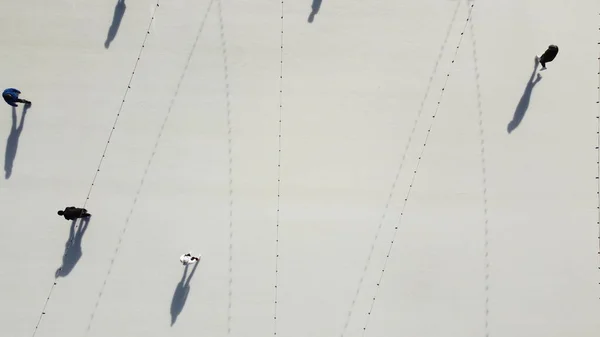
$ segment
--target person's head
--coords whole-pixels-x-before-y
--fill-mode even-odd
[[[64,215],[64,211],[62,210],[60,210],[56,213],[60,216],[63,216]]]

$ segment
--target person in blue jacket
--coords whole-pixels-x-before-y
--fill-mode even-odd
[[[6,102],[10,105],[14,107],[18,107],[16,103],[23,103],[27,105],[31,105],[31,102],[27,100],[19,98],[19,96],[21,93],[18,89],[12,88],[8,88],[3,91],[2,96]]]

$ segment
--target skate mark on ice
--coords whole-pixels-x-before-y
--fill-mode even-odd
[[[278,132],[277,176],[276,222],[275,245],[275,265],[274,296],[273,319],[273,335],[276,336],[278,332],[277,316],[278,314],[278,295],[279,279],[278,275],[279,269],[279,237],[280,215],[280,209],[281,201],[280,197],[281,189],[281,162],[282,140],[282,125],[283,103],[283,83],[284,39],[284,1],[281,0],[280,27],[280,61],[279,84],[279,109]]]
[[[487,179],[485,138],[484,119],[484,111],[482,107],[481,87],[479,79],[480,75],[478,66],[477,47],[477,42],[474,27],[473,20],[470,21],[470,34],[472,43],[473,63],[475,75],[475,81],[477,96],[477,102],[480,143],[480,154],[482,173],[482,190],[483,212],[483,219],[484,263],[484,290],[485,294],[484,311],[484,325],[485,337],[489,337],[490,333],[489,326],[489,316],[490,310],[489,306],[490,298],[489,294],[490,276],[489,243],[489,227]]]
[[[380,217],[375,235],[371,243],[369,252],[355,293],[350,305],[342,331],[341,336],[343,337],[347,331],[350,322],[354,311],[355,306],[363,286],[364,279],[371,263],[373,252],[381,232],[385,220],[387,216],[390,204],[394,196],[398,180],[404,166],[407,152],[410,147],[422,114],[426,102],[429,97],[432,84],[438,70],[439,64],[445,52],[447,43],[454,25],[461,3],[457,2],[449,25],[447,29],[446,34],[430,76],[426,89],[415,119],[413,126],[406,143],[403,154],[384,207],[382,216]]]
[[[425,152],[427,143],[431,134],[432,129],[442,101],[448,84],[450,75],[464,37],[464,34],[471,18],[474,5],[472,4],[470,8],[463,28],[461,32],[459,41],[455,50],[448,73],[447,72],[445,81],[438,98],[437,105],[431,119],[426,136],[415,166],[409,187],[404,199],[399,218],[393,232],[392,238],[389,242],[388,247],[382,268],[376,286],[374,295],[372,297],[371,304],[366,314],[366,320],[363,329],[362,336],[365,336],[369,324],[385,273],[393,248],[400,225],[401,225],[404,213],[409,200],[422,158]]]
[[[177,84],[175,92],[171,100],[159,131],[147,164],[143,173],[130,209],[125,221],[123,229],[120,234],[113,257],[110,263],[107,274],[105,278],[92,313],[90,319],[86,332],[86,335],[90,332],[96,312],[99,306],[105,287],[113,269],[114,264],[119,252],[131,218],[133,214],[146,178],[155,156],[163,133],[174,106],[176,100],[195,51],[199,38],[202,32],[209,12],[213,4],[213,0],[211,0],[205,13],[188,57],[179,80]]]
[[[221,46],[223,58],[226,106],[226,115],[227,127],[229,170],[228,169],[229,185],[229,253],[228,284],[228,297],[227,320],[227,335],[231,334],[232,319],[233,291],[233,236],[234,232],[233,219],[234,200],[233,183],[233,155],[232,138],[231,101],[230,80],[229,82],[228,59],[227,46],[225,34],[222,5],[222,0],[217,0],[221,42]]]
[[[82,207],[85,208],[89,200],[102,165],[108,150],[109,146],[111,140],[123,109],[126,98],[131,86],[137,68],[144,50],[145,45],[148,38],[150,28],[156,16],[156,12],[159,6],[159,1],[157,1],[154,12],[153,12],[146,30],[142,44],[138,53],[136,62],[135,63],[126,88],[120,106],[118,110],[102,154],[101,158],[97,167],[87,194],[86,198]],[[54,289],[57,284],[57,279],[55,279],[46,300],[33,332],[32,337],[35,337],[39,328],[47,306],[51,298]]]

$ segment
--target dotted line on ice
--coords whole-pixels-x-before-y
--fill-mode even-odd
[[[475,83],[477,94],[478,118],[480,141],[480,154],[482,174],[482,187],[483,221],[484,219],[483,227],[484,255],[483,259],[484,263],[484,289],[485,293],[484,312],[484,325],[485,337],[490,336],[489,324],[490,302],[490,270],[489,247],[489,218],[487,178],[486,151],[485,140],[484,117],[484,111],[482,106],[481,89],[479,78],[480,74],[478,65],[477,48],[477,42],[474,30],[473,20],[471,20],[469,25],[472,44],[473,60],[475,75]]]
[[[366,333],[366,332],[380,288],[393,247],[404,213],[407,204],[411,194],[420,163],[426,148],[427,143],[431,134],[431,130],[433,126],[443,98],[450,75],[450,71],[446,74],[446,79],[440,93],[435,111],[432,116],[432,119],[428,129],[427,134],[416,164],[402,208],[397,225],[395,226],[393,235],[389,245],[382,269],[376,285],[376,290],[371,302],[370,308],[367,313],[367,318],[363,328],[363,337]],[[472,14],[474,4],[471,4],[470,9],[457,46],[451,64],[454,64],[461,44]]]
[[[110,143],[112,137],[126,101],[126,98],[131,87],[132,82],[135,75],[135,72],[138,66],[145,47],[146,42],[150,33],[151,28],[156,16],[156,12],[159,6],[158,0],[155,7],[154,12],[153,12],[144,37],[142,44],[135,63],[133,69],[120,105],[107,141],[97,168],[84,203],[84,207],[86,206],[91,194],[97,178],[109,147]]]
[[[597,250],[598,258],[598,269],[600,272],[600,38],[597,43],[598,47],[598,84],[597,86],[598,94],[596,103],[597,107],[597,114],[596,118],[597,128],[596,134],[597,140],[596,150],[597,154],[597,173],[595,178],[597,187],[597,207],[598,245],[598,252]],[[598,29],[600,33],[600,26]],[[598,283],[600,286],[600,281]],[[600,16],[600,12],[598,15]]]
[[[404,166],[407,153],[413,142],[414,136],[423,111],[431,90],[432,85],[438,71],[440,62],[445,53],[447,43],[452,31],[458,13],[462,3],[463,2],[457,1],[447,32],[439,52],[434,66],[419,109],[415,118],[412,129],[407,140],[403,155],[401,159],[393,181],[381,216],[380,216],[376,232],[372,241],[371,240],[370,248],[359,282],[347,313],[345,322],[340,336],[344,337],[348,329],[352,317],[354,313],[355,306],[364,284],[364,280],[371,264],[373,254],[386,218],[387,218],[389,208],[395,194],[397,183]]]
[[[273,315],[274,321],[273,333],[275,337],[278,332],[278,326],[277,322],[278,314],[278,295],[279,279],[278,275],[279,271],[279,237],[280,215],[280,204],[281,182],[281,165],[282,135],[282,124],[283,102],[283,68],[284,52],[283,54],[284,46],[284,1],[282,0],[281,3],[280,24],[281,22],[280,31],[280,65],[279,88],[279,110],[278,133],[278,144],[277,167],[277,199],[276,222],[275,249],[275,267],[274,302],[274,311]]]
[[[150,29],[156,15],[156,11],[160,6],[160,2],[157,1],[145,35],[132,71],[122,100],[114,122],[103,151],[95,174],[87,194],[83,207],[85,208],[92,192],[97,177],[107,152],[109,144],[118,122],[125,103],[125,98],[127,98],[127,94],[131,88],[131,84],[137,68],[149,35],[150,35]],[[46,309],[58,282],[58,276],[56,276],[48,294],[40,315],[33,331],[32,337],[35,337],[42,321],[42,319],[46,313]],[[69,253],[68,249],[72,246],[73,240],[68,243],[68,247],[65,251],[63,257]]]
[[[109,146],[113,134],[117,124],[125,102],[128,93],[140,60],[149,34],[150,34],[150,30],[155,19],[157,9],[159,6],[159,1],[157,1],[148,26],[133,69],[129,80],[120,106],[115,119],[98,166],[95,173],[84,203],[83,205],[84,209],[90,197],[93,188]],[[32,337],[35,337],[43,318],[46,313],[46,309],[48,305],[54,290],[57,285],[58,275],[56,275],[54,280],[40,314],[33,332]],[[64,253],[63,257],[69,253],[68,249],[72,246],[73,239],[68,243],[68,247]],[[77,228],[73,229],[77,231]]]
[[[221,43],[223,59],[226,106],[227,136],[228,134],[228,162],[229,166],[228,170],[229,208],[229,239],[228,280],[228,297],[227,320],[227,335],[231,335],[232,319],[233,293],[233,238],[234,234],[233,215],[234,203],[233,180],[233,146],[231,110],[231,95],[229,79],[228,60],[228,55],[224,24],[222,4],[222,0],[218,0],[217,4],[218,8]]]

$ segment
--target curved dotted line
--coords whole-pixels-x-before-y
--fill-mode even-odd
[[[428,140],[442,101],[450,75],[449,71],[446,76],[446,79],[439,96],[434,114],[432,116],[432,120],[429,126],[425,140],[416,164],[402,208],[397,224],[394,229],[392,240],[390,242],[380,275],[376,285],[376,291],[372,299],[370,307],[367,313],[367,318],[364,326],[363,327],[363,337],[366,333],[366,332],[380,288],[381,283],[389,260],[398,231],[398,229],[401,223],[406,206],[411,194],[413,185],[421,162],[422,157],[425,151]],[[454,64],[468,24],[471,18],[474,5],[472,3],[457,46],[451,64]]]
[[[132,82],[147,40],[148,36],[150,33],[150,29],[155,18],[157,9],[159,6],[159,1],[157,1],[154,11],[151,16],[150,22],[149,24],[139,52],[131,75],[124,93],[122,101],[119,108],[107,141],[97,168],[83,205],[84,209],[89,199],[93,188],[109,146],[113,134],[119,119],[121,113]],[[42,308],[42,311],[39,317],[33,332],[32,337],[36,335],[43,317],[46,313],[46,309],[57,283],[58,276],[55,276],[53,284],[51,287],[46,300]],[[73,238],[69,243],[68,247],[65,251],[63,258],[68,254],[68,250],[72,246]],[[74,228],[77,230],[78,226]]]
[[[278,275],[279,271],[279,237],[280,215],[280,203],[281,181],[281,173],[282,127],[283,99],[283,68],[284,52],[283,54],[284,46],[284,0],[281,1],[280,30],[280,65],[279,88],[279,110],[278,133],[278,144],[277,167],[277,199],[276,222],[275,249],[275,267],[274,302],[274,322],[273,333],[275,337],[278,332],[277,318],[278,310],[278,283],[279,279]]]
[[[383,213],[380,218],[374,238],[371,242],[369,254],[367,258],[355,293],[351,303],[341,335],[343,337],[346,333],[354,311],[355,305],[363,287],[365,277],[372,260],[372,256],[377,242],[379,238],[384,222],[387,216],[389,207],[393,198],[398,180],[404,166],[406,156],[410,147],[426,102],[428,98],[433,81],[437,72],[440,61],[445,51],[447,42],[452,30],[459,9],[462,3],[459,1],[456,5],[454,12],[438,55],[426,88],[425,93],[406,144],[403,154],[384,207]]]
[[[86,334],[90,332],[95,315],[101,301],[102,296],[113,269],[116,260],[120,251],[124,237],[129,226],[130,220],[133,214],[150,168],[157,152],[160,141],[176,100],[195,51],[198,42],[214,0],[210,0],[209,4],[200,26],[183,70],[177,84],[175,92],[171,100],[153,147],[150,157],[142,175],[142,176],[129,212],[125,220],[124,226],[121,232],[105,278],[102,285],[87,327]]]
[[[477,96],[477,100],[479,123],[480,147],[480,153],[482,173],[482,188],[483,210],[484,222],[483,226],[484,254],[484,290],[485,294],[484,311],[484,329],[486,337],[490,336],[489,325],[489,304],[490,298],[489,294],[490,282],[489,237],[489,225],[488,204],[487,181],[485,134],[483,119],[483,113],[480,82],[479,79],[480,75],[478,65],[478,61],[476,43],[477,45],[472,19],[470,25],[470,33],[472,41],[473,62],[475,74],[475,80]]]
[[[218,7],[220,31],[222,53],[223,55],[224,73],[226,108],[226,114],[228,134],[228,151],[229,167],[228,169],[229,183],[229,248],[228,289],[227,330],[227,335],[231,334],[232,311],[233,293],[233,228],[233,207],[234,203],[233,192],[233,165],[232,142],[231,100],[228,67],[228,57],[224,26],[222,5],[222,1],[218,0]]]

